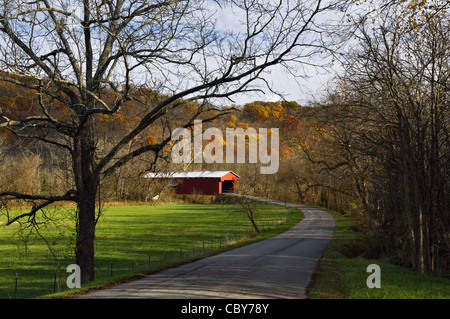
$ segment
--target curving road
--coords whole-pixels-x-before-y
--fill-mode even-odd
[[[175,268],[164,271],[129,283],[123,284],[107,289],[95,291],[80,298],[153,298],[170,299],[181,298],[186,299],[201,298],[205,299],[214,298],[240,299],[249,298],[255,299],[276,298],[293,298],[300,299],[307,298],[306,289],[310,281],[315,267],[333,235],[335,226],[335,219],[323,210],[306,206],[269,200],[268,202],[299,209],[304,213],[304,219],[288,231],[272,238],[229,251]]]

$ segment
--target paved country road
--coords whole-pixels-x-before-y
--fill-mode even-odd
[[[178,298],[189,299],[199,298],[208,299],[212,298],[241,299],[295,298],[300,299],[307,298],[306,289],[311,279],[315,267],[333,235],[335,226],[335,219],[323,210],[302,205],[292,204],[263,199],[271,203],[301,209],[304,215],[304,219],[288,231],[269,239],[228,251],[223,253],[151,275],[135,281],[96,291],[79,298],[155,298],[174,299]]]

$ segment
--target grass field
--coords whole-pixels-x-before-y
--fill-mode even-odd
[[[197,258],[216,253],[221,250],[270,237],[291,227],[301,219],[300,213],[281,206],[258,203],[255,218],[258,225],[262,230],[262,234],[257,236],[253,232],[250,222],[241,211],[239,204],[187,204],[127,206],[115,206],[107,207],[98,222],[96,233],[96,281],[88,286],[96,286],[137,274],[156,270]],[[66,267],[73,262],[73,226],[70,221],[59,216],[60,211],[54,211],[55,223],[43,224],[40,229],[45,240],[35,234],[28,238],[22,237],[17,233],[18,225],[4,226],[4,220],[0,220],[0,299],[25,298],[36,298],[56,292],[67,293],[66,280],[67,276]]]
[[[343,252],[353,249],[354,245],[359,245],[365,241],[363,234],[355,230],[356,221],[350,218],[344,217],[337,213],[331,212],[336,220],[337,224],[334,237],[325,252],[315,275],[314,283],[309,290],[310,299],[450,299],[450,278],[446,277],[428,274],[421,274],[410,269],[392,264],[385,261],[346,257]],[[380,288],[368,288],[366,282],[371,273],[366,272],[369,264],[376,264],[380,266]]]

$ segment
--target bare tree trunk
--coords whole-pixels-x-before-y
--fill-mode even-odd
[[[94,280],[94,247],[96,219],[95,214],[95,208],[96,192],[99,185],[99,178],[95,176],[94,171],[95,164],[94,161],[94,142],[92,124],[92,119],[87,122],[79,138],[75,138],[74,157],[74,172],[77,191],[78,217],[77,223],[76,258],[76,262],[79,266],[81,270],[81,282],[84,283]]]
[[[84,283],[94,280],[95,275],[94,272],[94,251],[95,229],[95,193],[91,194],[84,194],[78,204],[78,235],[76,245],[76,264],[81,268],[81,282]]]
[[[256,233],[259,234],[261,233],[254,219],[254,214],[251,200],[246,197],[248,196],[244,193],[242,197],[242,206],[246,214],[246,215],[250,221]]]
[[[408,161],[409,157],[410,142],[408,129],[406,123],[402,119],[401,114],[398,114],[399,127],[400,143],[402,166],[401,175],[400,190],[403,196],[402,200],[403,212],[406,218],[407,223],[407,227],[410,246],[410,255],[412,268],[416,270],[418,269],[418,258],[417,254],[416,245],[417,236],[414,225],[414,217],[412,213],[411,199],[410,194],[410,181],[409,176],[411,168]]]

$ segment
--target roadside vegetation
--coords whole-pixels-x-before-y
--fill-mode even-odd
[[[370,250],[369,244],[374,241],[364,233],[358,230],[358,224],[357,220],[332,211],[328,210],[335,218],[337,223],[334,237],[330,243],[319,264],[313,277],[313,281],[309,289],[309,298],[314,299],[450,299],[450,274],[423,274],[406,267],[395,265],[390,259],[369,259],[364,257]],[[367,288],[366,281],[371,273],[366,271],[369,264],[376,264],[380,266],[381,274],[381,288]]]
[[[273,236],[290,228],[301,219],[301,213],[281,206],[255,202],[254,218],[262,233],[257,235],[242,209],[242,205],[235,202],[218,202],[209,204],[187,203],[156,205],[110,206],[105,208],[98,222],[96,240],[96,281],[82,286],[81,290],[109,285],[138,277],[170,267]],[[66,272],[66,267],[74,262],[73,243],[70,239],[72,220],[59,219],[60,224],[67,223],[63,229],[54,225],[46,225],[47,229],[44,238],[32,234],[21,239],[14,236],[17,230],[15,226],[2,227],[0,238],[2,250],[0,257],[0,299],[38,298],[51,294],[45,298],[61,297],[74,292],[66,287],[66,279],[71,274]],[[55,209],[55,215],[60,214]]]

